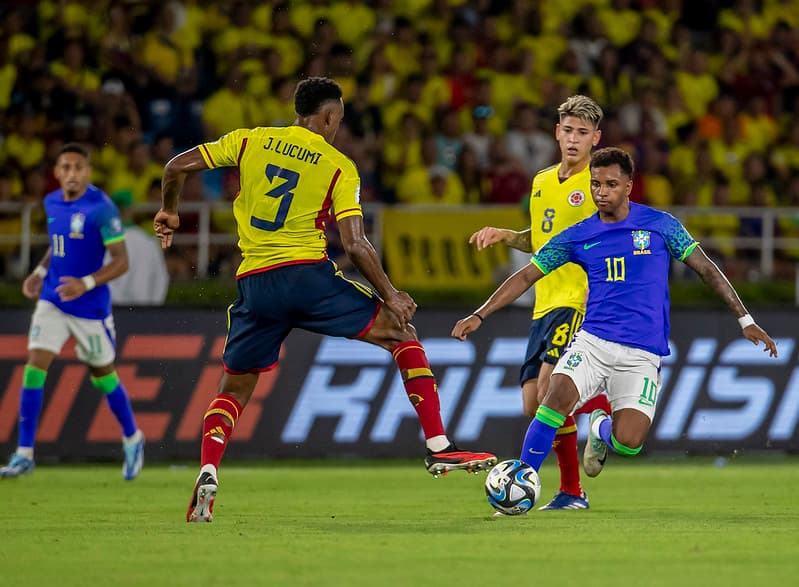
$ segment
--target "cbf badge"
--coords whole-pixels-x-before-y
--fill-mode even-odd
[[[577,368],[583,360],[583,356],[581,352],[578,351],[570,353],[565,363],[564,368],[566,370],[573,370]]]
[[[582,205],[585,201],[586,197],[584,192],[580,190],[575,190],[569,194],[568,199],[569,204],[574,207],[578,207]]]
[[[76,213],[71,216],[70,221],[70,230],[69,237],[72,238],[80,239],[84,238],[84,234],[83,234],[85,222],[85,215],[81,213]]]
[[[650,231],[640,230],[632,231],[634,255],[646,255],[651,254],[651,250],[649,250],[650,244]]]

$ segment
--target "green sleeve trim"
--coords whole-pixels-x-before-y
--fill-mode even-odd
[[[688,246],[683,254],[680,258],[679,261],[684,261],[699,244],[699,242],[698,241],[694,241],[691,245]]]
[[[548,275],[549,271],[546,269],[533,257],[530,262],[535,265],[544,275]]]
[[[92,385],[104,394],[109,394],[113,392],[119,384],[120,380],[116,371],[113,372],[98,378],[92,376],[90,379]]]
[[[43,389],[47,374],[47,371],[28,364],[25,364],[23,372],[23,387],[30,389]]]
[[[541,405],[536,412],[535,419],[546,425],[556,429],[560,428],[565,421],[566,417],[548,407]]]
[[[106,245],[112,244],[117,242],[124,241],[125,237],[124,233],[123,235],[115,236],[103,241],[103,244]]]
[[[617,441],[612,432],[611,435],[611,439],[613,446],[615,452],[620,455],[625,456],[634,456],[638,454],[643,449],[643,445],[636,448],[631,448],[624,445]]]

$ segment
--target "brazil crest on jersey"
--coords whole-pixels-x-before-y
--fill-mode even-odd
[[[45,197],[44,204],[47,220],[51,255],[48,272],[44,280],[40,298],[50,302],[66,313],[80,318],[103,319],[111,313],[110,291],[107,285],[100,285],[76,299],[68,302],[62,302],[55,290],[60,284],[60,277],[67,276],[81,278],[97,271],[102,267],[107,245],[124,240],[124,231],[117,207],[106,194],[90,183],[85,193],[78,199],[65,202],[62,189],[56,190]]]
[[[362,213],[359,200],[360,180],[354,163],[318,134],[299,126],[265,127],[234,130],[216,141],[201,145],[199,149],[209,168],[238,166],[240,173],[240,191],[233,205],[243,260],[237,271],[237,277],[290,264],[315,262],[327,259],[325,225],[333,208],[336,220]]]
[[[533,251],[537,251],[551,238],[570,226],[597,212],[590,194],[590,171],[588,167],[561,182],[558,175],[561,165],[559,164],[538,172],[533,181],[530,201],[531,235]],[[535,284],[535,302],[533,318],[537,319],[557,308],[569,307],[582,311],[585,306],[587,287],[587,280],[584,272],[576,265],[567,263]]]
[[[588,275],[589,295],[583,329],[603,339],[648,351],[663,356],[668,355],[669,315],[668,275],[671,257],[684,260],[698,244],[678,220],[670,214],[631,202],[629,215],[621,222],[603,223],[597,214],[565,230],[550,241],[533,257],[532,262],[546,274],[569,261],[580,265]]]

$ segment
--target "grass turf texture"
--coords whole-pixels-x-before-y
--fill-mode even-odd
[[[149,466],[132,484],[122,481],[118,466],[41,466],[29,477],[1,481],[3,540],[0,549],[0,576],[4,585],[115,585],[188,585],[485,585],[489,584],[678,585],[794,585],[799,567],[799,509],[796,504],[799,467],[797,459],[738,459],[718,468],[712,459],[646,460],[625,463],[613,457],[599,478],[584,481],[593,508],[589,511],[537,512],[514,518],[494,518],[483,494],[484,472],[476,476],[455,471],[443,479],[431,479],[419,463],[358,461],[338,462],[273,462],[263,465],[223,466],[213,524],[186,524],[183,517],[197,471],[192,467]],[[557,470],[550,462],[542,470],[543,492],[540,506],[556,491]]]

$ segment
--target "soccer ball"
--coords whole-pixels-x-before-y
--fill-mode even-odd
[[[517,515],[525,513],[534,507],[540,497],[541,487],[539,476],[533,468],[519,460],[507,460],[497,464],[488,474],[485,483],[485,489],[488,501],[497,511],[507,515]]]

